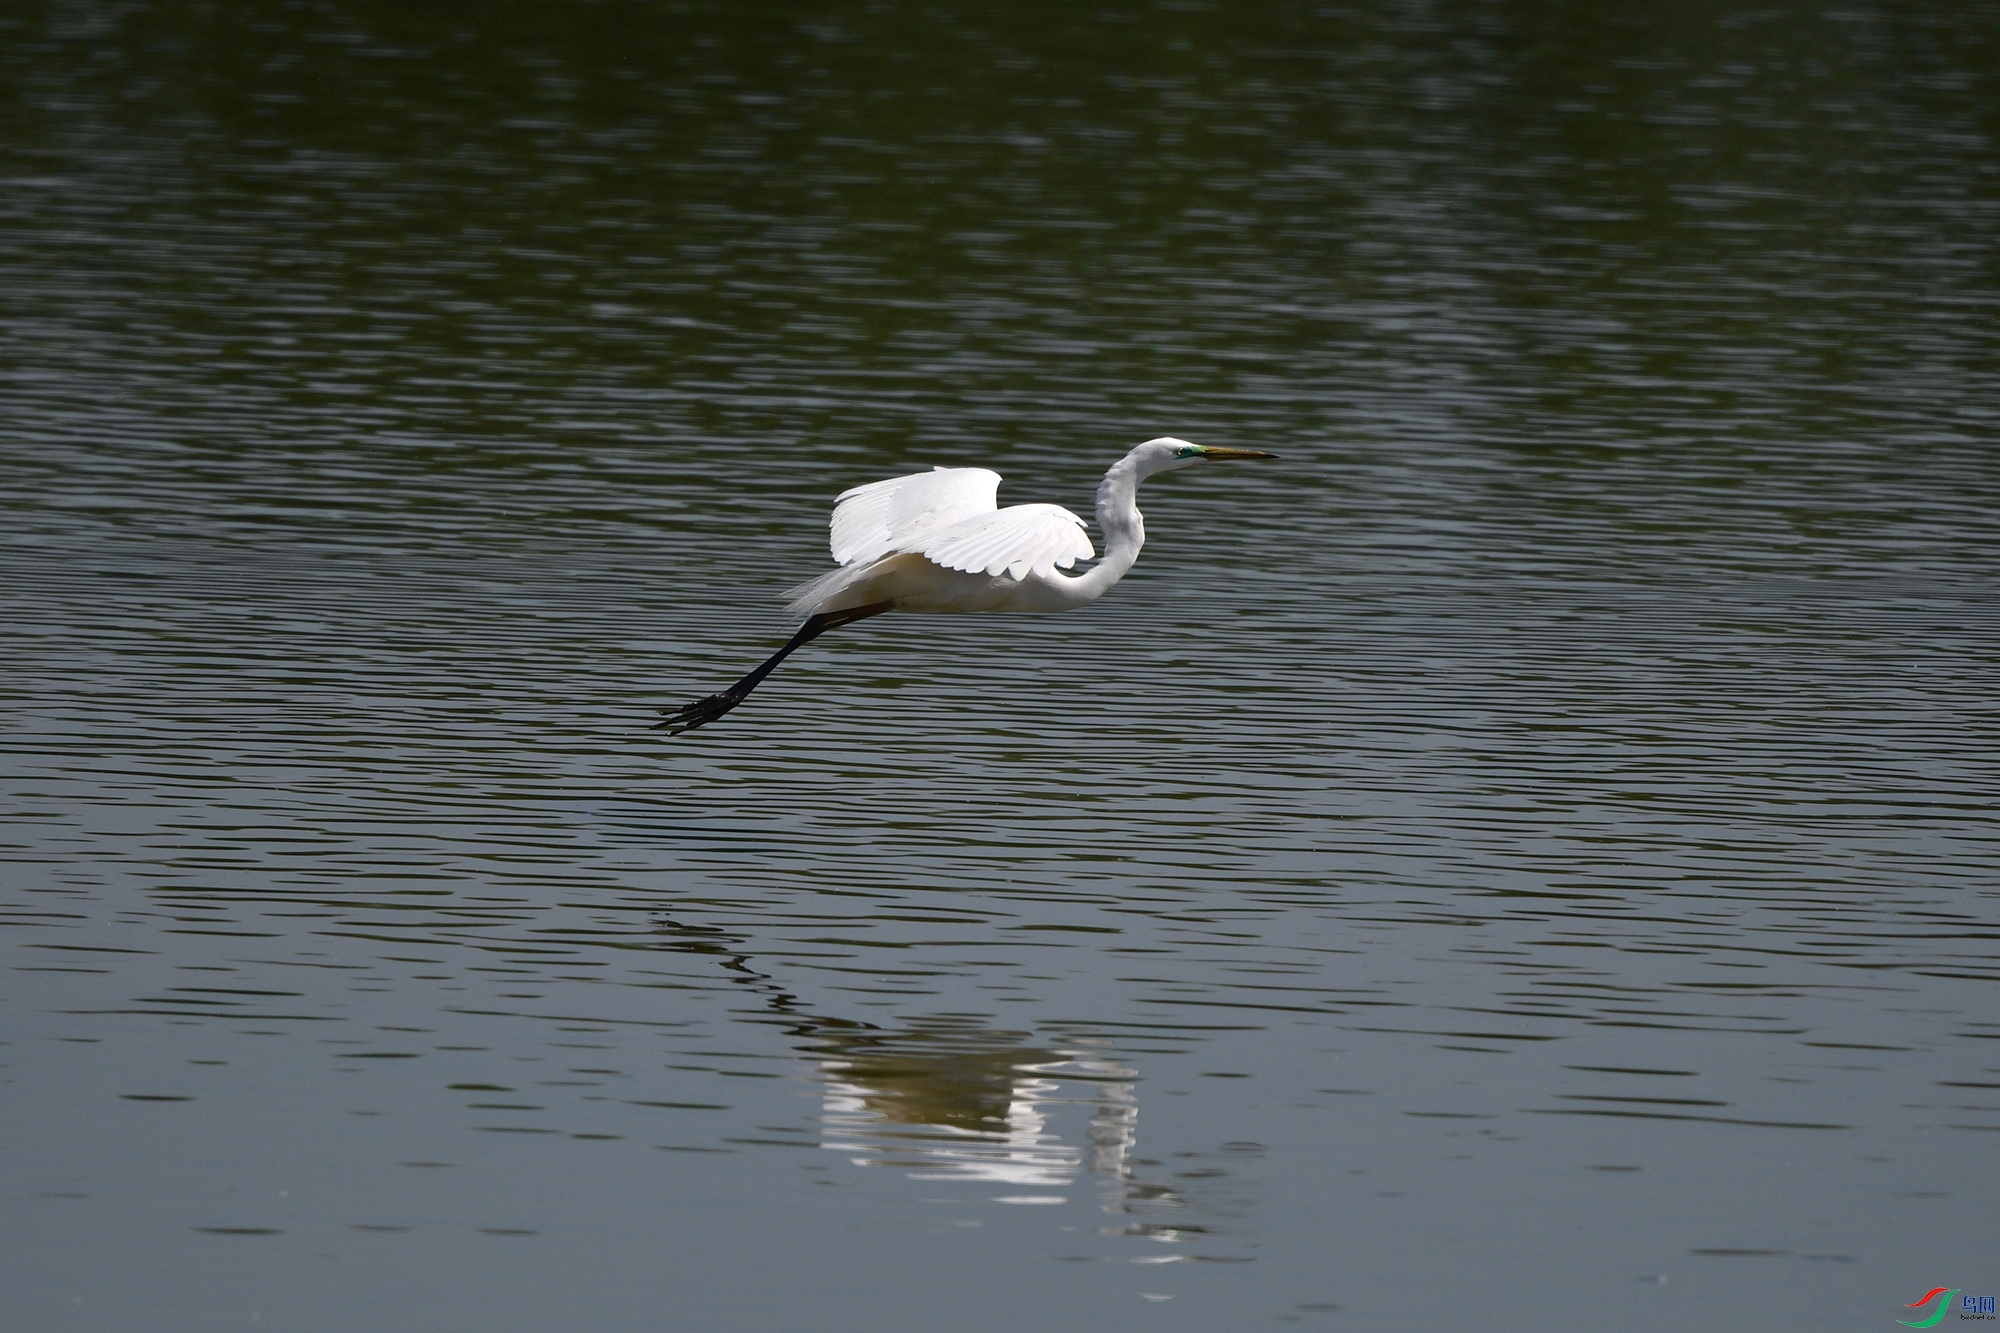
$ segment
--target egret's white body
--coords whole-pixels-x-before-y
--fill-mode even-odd
[[[1132,568],[1144,543],[1144,520],[1136,504],[1137,486],[1147,477],[1219,456],[1266,456],[1248,451],[1206,449],[1170,436],[1139,445],[1109,469],[1098,489],[1096,516],[1105,541],[1104,559],[1083,575],[1059,573],[1096,555],[1081,518],[1061,506],[1036,503],[997,508],[998,473],[982,468],[945,468],[872,483],[841,493],[830,522],[830,549],[840,568],[790,591],[789,610],[813,615],[887,602],[897,610],[934,613],[989,611],[1060,611],[1082,606],[1099,598]]]
[[[731,709],[791,652],[829,628],[890,610],[933,613],[1011,611],[1050,612],[1072,609],[1095,601],[1132,568],[1144,543],[1144,522],[1136,503],[1137,486],[1149,476],[1215,459],[1274,457],[1261,451],[1205,447],[1165,436],[1138,445],[1109,469],[1098,487],[1096,517],[1105,542],[1103,558],[1077,576],[1060,572],[1096,555],[1081,518],[1056,504],[996,505],[1000,474],[983,468],[943,468],[863,485],[838,495],[830,524],[830,549],[840,567],[790,591],[789,610],[807,614],[807,623],[788,644],[729,690],[688,705],[659,725],[676,732],[703,725]]]

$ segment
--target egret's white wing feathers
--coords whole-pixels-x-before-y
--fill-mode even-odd
[[[933,471],[884,480],[853,488],[839,495],[830,522],[830,548],[835,561],[842,565],[865,564],[895,552],[917,549],[912,542],[925,534],[995,510],[1000,475],[986,468],[937,468]]]
[[[1000,475],[984,468],[939,468],[934,471],[880,481],[848,490],[837,497],[830,525],[830,548],[840,567],[787,592],[791,611],[819,614],[862,606],[874,601],[893,601],[900,607],[925,610],[1004,609],[1013,593],[989,589],[965,605],[964,574],[1001,579],[1017,586],[1096,555],[1080,517],[1057,505],[1034,504],[995,508]]]
[[[919,554],[944,568],[1021,579],[1032,573],[1045,576],[1056,568],[1069,568],[1079,559],[1091,559],[1095,553],[1080,517],[1054,504],[1025,504],[963,518],[947,527],[913,534],[899,549]]]

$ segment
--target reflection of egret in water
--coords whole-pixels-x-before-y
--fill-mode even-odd
[[[938,1018],[901,1030],[814,1014],[798,998],[752,965],[738,938],[720,929],[686,926],[662,918],[660,931],[675,937],[674,948],[717,956],[744,986],[755,991],[816,1061],[825,1090],[822,1101],[823,1147],[849,1154],[854,1164],[905,1169],[914,1179],[969,1181],[1039,1191],[1063,1189],[1095,1176],[1104,1186],[1104,1206],[1115,1213],[1178,1203],[1170,1188],[1137,1180],[1133,1174],[1138,1116],[1137,1071],[1086,1039],[1034,1044],[1028,1034],[991,1029],[964,1018]],[[996,1197],[1009,1203],[1059,1203],[1067,1196],[1023,1193]],[[1128,1230],[1158,1235],[1173,1229],[1143,1225]]]
[[[1137,1124],[1136,1071],[1103,1054],[1028,1046],[1015,1034],[982,1029],[968,1023],[935,1023],[897,1033],[829,1033],[817,1046],[828,1088],[824,1099],[825,1147],[853,1154],[857,1164],[902,1167],[918,1179],[956,1179],[1048,1189],[1067,1187],[1087,1172],[1121,1184],[1128,1180]],[[1055,1125],[1064,1107],[1089,1106],[1088,1126],[1077,1143],[1065,1139]]]

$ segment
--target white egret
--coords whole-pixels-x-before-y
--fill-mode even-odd
[[[1207,461],[1276,457],[1263,451],[1197,445],[1170,436],[1141,443],[1108,470],[1098,488],[1096,515],[1106,543],[1102,560],[1075,577],[1057,572],[1096,555],[1080,518],[1056,504],[1028,504],[997,508],[998,473],[982,468],[945,468],[866,484],[838,495],[830,523],[830,548],[839,568],[789,591],[789,610],[809,617],[789,642],[729,688],[668,713],[656,727],[677,734],[714,722],[742,702],[787,656],[828,630],[888,611],[931,613],[1069,610],[1097,600],[1133,567],[1144,541],[1144,523],[1135,501],[1138,483],[1153,475]]]

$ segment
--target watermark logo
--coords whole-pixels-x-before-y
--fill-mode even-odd
[[[1897,1322],[1911,1328],[1931,1328],[1939,1324],[1953,1308],[1953,1297],[1959,1297],[1958,1316],[1960,1320],[1992,1321],[1996,1319],[1996,1297],[1989,1295],[1961,1295],[1961,1290],[1936,1287],[1905,1308],[1916,1309],[1929,1306],[1935,1299],[1936,1307],[1925,1318],[1918,1320],[1898,1320]]]
[[[1929,1328],[1938,1324],[1943,1318],[1951,1304],[1952,1297],[1958,1293],[1958,1289],[1941,1288],[1934,1288],[1916,1301],[1908,1304],[1906,1308],[1915,1309],[1928,1305],[1933,1299],[1937,1299],[1937,1307],[1928,1317],[1918,1321],[1898,1320],[1899,1324],[1914,1328]]]

